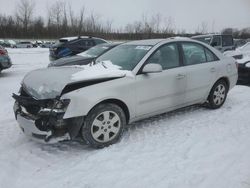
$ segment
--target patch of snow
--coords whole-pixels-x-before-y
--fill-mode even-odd
[[[116,65],[112,64],[112,62],[108,61],[105,61],[101,62],[92,66],[90,66],[84,67],[84,70],[78,72],[72,75],[71,80],[75,81],[88,80],[99,79],[104,78],[123,77],[127,74],[131,74],[131,71],[128,71],[120,70],[120,67]]]
[[[250,88],[245,86],[237,86],[231,90],[224,105],[219,110],[210,110],[200,107],[191,107],[158,116],[134,123],[125,131],[123,137],[119,143],[103,149],[97,150],[92,149],[83,144],[75,142],[69,142],[54,144],[42,144],[32,141],[24,135],[18,126],[13,113],[13,100],[10,94],[19,90],[21,80],[26,73],[34,69],[46,67],[49,62],[48,58],[49,52],[45,49],[9,49],[10,56],[14,64],[12,68],[3,71],[0,75],[0,152],[0,188],[7,188],[56,188],[95,188],[99,187],[108,188],[114,187],[121,188],[127,187],[132,188],[149,188],[153,187],[162,188],[170,187],[177,188],[250,188],[250,128],[249,124],[250,104]]]

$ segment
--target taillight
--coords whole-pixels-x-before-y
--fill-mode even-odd
[[[0,55],[6,55],[7,53],[7,51],[2,49],[0,49]]]

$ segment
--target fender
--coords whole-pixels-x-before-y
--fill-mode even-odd
[[[64,94],[61,97],[61,99],[69,99],[70,101],[69,106],[68,106],[63,118],[65,119],[70,118],[82,116],[86,116],[91,109],[96,105],[101,102],[106,100],[113,99],[121,101],[128,107],[130,117],[132,118],[135,114],[135,106],[136,102],[135,93],[135,89],[133,89],[134,85],[134,78],[125,77],[120,79],[113,79],[109,81],[103,82],[86,87],[81,88]],[[127,91],[127,85],[131,86],[131,90]]]

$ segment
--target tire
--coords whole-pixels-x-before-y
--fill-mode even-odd
[[[102,104],[98,105],[91,110],[87,116],[83,125],[81,132],[83,138],[86,142],[86,143],[92,147],[97,148],[101,148],[106,147],[115,143],[119,140],[124,130],[126,123],[126,118],[123,110],[117,105],[110,103],[105,103],[107,104]]]
[[[215,83],[210,92],[208,99],[208,107],[211,109],[217,109],[221,107],[224,103],[227,97],[228,90],[228,86],[226,82],[224,80],[220,80]]]

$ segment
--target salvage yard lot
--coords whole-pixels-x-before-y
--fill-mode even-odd
[[[48,49],[35,48],[33,49],[8,49],[14,65],[11,69],[4,71],[0,75],[0,183],[0,187],[6,188],[41,187],[51,188],[60,187],[70,188],[115,187],[164,187],[196,188],[200,187],[209,188],[245,188],[250,187],[250,100],[250,87],[242,86],[237,86],[229,93],[227,101],[222,108],[214,111],[199,107],[191,107],[158,116],[135,123],[126,131],[120,142],[107,148],[97,150],[91,149],[83,144],[75,142],[70,142],[46,145],[37,143],[25,137],[16,123],[12,109],[14,100],[11,98],[11,94],[18,91],[23,76],[31,70],[48,66],[49,61],[48,56]]]

